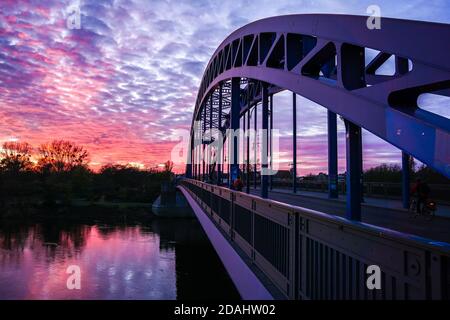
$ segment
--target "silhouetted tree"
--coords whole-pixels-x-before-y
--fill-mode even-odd
[[[59,172],[65,172],[70,171],[77,167],[86,167],[88,163],[88,152],[81,146],[79,146],[72,142],[61,140],[55,140],[50,143],[43,144],[38,148],[39,156],[38,165],[42,171]]]
[[[164,163],[164,172],[168,174],[171,174],[173,169],[174,163],[171,161],[169,160]]]
[[[402,176],[402,171],[400,165],[393,165],[383,164],[376,167],[371,168],[364,172],[364,182],[395,182],[397,183],[401,182]]]
[[[30,159],[31,157],[32,149],[31,145],[25,142],[5,142],[2,146],[1,154],[0,167],[3,171],[8,171],[16,174],[23,171],[26,171],[32,168],[32,163]]]

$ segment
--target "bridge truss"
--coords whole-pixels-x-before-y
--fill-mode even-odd
[[[238,29],[225,39],[212,56],[204,73],[196,101],[192,125],[189,161],[186,174],[200,180],[213,176],[220,185],[223,165],[213,163],[211,152],[207,145],[212,141],[203,138],[194,140],[194,122],[201,121],[201,136],[209,129],[215,128],[222,132],[228,129],[249,129],[251,116],[256,119],[257,105],[262,104],[262,125],[264,129],[272,128],[273,95],[284,90],[293,91],[294,169],[294,192],[296,188],[296,94],[300,95],[317,103],[328,109],[328,156],[330,197],[336,197],[337,171],[337,139],[336,116],[344,118],[346,128],[347,194],[347,218],[360,221],[362,189],[362,156],[361,127],[402,150],[404,205],[408,206],[409,182],[408,164],[411,156],[450,178],[450,120],[419,108],[418,97],[426,92],[450,97],[450,41],[450,26],[445,24],[382,18],[381,29],[369,30],[366,26],[366,17],[342,15],[289,15],[260,20]],[[249,143],[247,143],[246,164],[240,168],[237,160],[239,147],[235,141],[233,159],[227,159],[232,177],[228,179],[230,183],[240,169],[247,174],[247,191],[249,191],[250,175],[256,175],[256,165],[252,169],[249,164]],[[262,167],[270,167],[271,146],[262,146],[261,153]],[[390,58],[395,60],[395,72],[390,75],[379,74],[379,70]],[[267,198],[270,181],[268,176],[261,176],[261,196]],[[375,52],[374,58],[366,64],[366,54]],[[219,157],[226,158],[224,150],[215,150]]]

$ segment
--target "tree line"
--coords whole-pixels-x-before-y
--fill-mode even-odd
[[[94,202],[140,202],[149,203],[155,200],[159,193],[161,183],[171,178],[173,165],[170,161],[166,162],[165,167],[161,170],[149,169],[143,170],[130,165],[109,164],[102,166],[98,172],[94,172],[89,166],[89,153],[86,148],[70,141],[60,140],[55,140],[42,144],[35,149],[28,142],[4,142],[0,154],[0,208],[12,205],[30,205],[53,206],[60,204],[70,205],[73,201],[82,200]]]

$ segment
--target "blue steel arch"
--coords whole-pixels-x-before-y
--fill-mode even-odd
[[[289,90],[309,99],[376,135],[450,178],[450,120],[418,108],[417,99],[421,93],[434,93],[450,97],[450,60],[448,56],[450,49],[450,25],[427,22],[382,18],[381,29],[369,30],[366,26],[367,17],[361,16],[312,14],[280,16],[264,19],[248,24],[229,35],[216,50],[206,67],[197,97],[192,124],[206,108],[209,100],[230,78],[244,78],[257,80],[274,85],[274,91]],[[395,56],[395,73],[390,76],[375,73],[391,56]],[[369,64],[365,64],[365,48],[380,51]]]

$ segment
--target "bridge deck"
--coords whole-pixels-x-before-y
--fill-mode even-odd
[[[428,221],[422,217],[410,218],[406,211],[388,207],[384,208],[370,204],[363,204],[362,209],[362,221],[366,223],[428,238],[440,241],[444,241],[450,243],[450,219],[446,217],[436,216],[432,221]],[[279,189],[275,189],[269,192],[269,199],[331,214],[341,216],[345,216],[345,202],[341,199],[328,199],[325,195],[314,192],[302,192],[295,194],[287,190]],[[260,189],[251,189],[251,194],[260,195]]]

